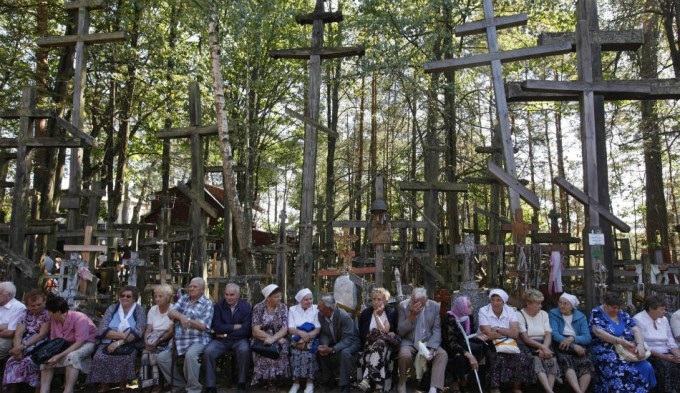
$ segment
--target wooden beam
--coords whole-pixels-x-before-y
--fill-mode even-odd
[[[611,93],[630,94],[636,96],[634,97],[651,93],[651,88],[648,83],[635,81],[595,81],[591,82],[579,81],[557,81],[535,80],[527,80],[521,83],[524,90],[552,91],[559,91],[575,93],[592,92],[597,94],[602,93]]]
[[[193,126],[177,128],[171,128],[156,132],[155,136],[159,139],[187,138],[193,135],[205,136],[218,135],[218,130],[216,125],[210,125],[208,126]]]
[[[40,137],[38,138],[29,138],[25,140],[25,147],[81,147],[81,140],[78,138],[50,137]],[[17,138],[0,138],[0,148],[16,148],[19,146],[19,142]]]
[[[596,201],[573,185],[565,179],[561,177],[555,177],[553,182],[573,197],[586,206],[594,209],[604,218],[621,231],[627,233],[631,230],[630,226],[614,215],[606,208],[602,206]]]
[[[64,252],[101,252],[105,253],[108,251],[108,247],[104,245],[64,245]]]
[[[591,41],[600,45],[603,51],[635,51],[641,47],[644,42],[642,30],[611,31],[595,31],[591,32]],[[548,45],[563,42],[570,42],[574,51],[576,50],[576,36],[575,32],[562,32],[550,33],[540,33],[538,40],[538,45]]]
[[[439,272],[436,268],[436,267],[430,265],[425,258],[415,258],[418,263],[436,280],[443,284],[447,282],[447,281]]]
[[[15,183],[13,182],[8,181],[0,180],[0,188],[11,188],[15,186]]]
[[[60,210],[69,209],[79,209],[80,207],[80,196],[73,196],[63,195],[65,196],[61,196],[59,203],[59,208]]]
[[[313,125],[319,130],[324,132],[330,136],[337,139],[338,137],[337,132],[327,127],[319,122],[314,120],[309,117],[292,110],[287,107],[284,108],[285,113],[292,117],[301,121],[304,123]]]
[[[40,47],[49,48],[76,45],[77,42],[83,42],[87,44],[120,42],[128,38],[125,32],[108,32],[104,33],[97,33],[77,35],[61,36],[57,36],[38,38],[35,43]]]
[[[485,33],[487,28],[494,26],[498,29],[509,28],[519,26],[526,25],[528,18],[526,13],[522,13],[513,15],[498,17],[471,22],[459,25],[455,27],[454,32],[456,36],[461,37],[476,34]]]
[[[278,59],[282,58],[295,59],[309,59],[310,56],[317,55],[321,57],[321,59],[330,59],[353,56],[363,56],[365,53],[365,48],[361,46],[355,47],[345,47],[323,48],[316,49],[314,48],[298,48],[294,49],[272,50],[268,51],[271,58]]]
[[[40,118],[52,118],[56,116],[56,111],[52,110],[45,110],[29,108],[21,108],[17,109],[5,110],[0,110],[0,118],[13,119],[17,119],[21,117]]]
[[[422,182],[400,181],[399,184],[400,189],[406,191],[428,191],[433,190],[445,192],[468,192],[468,184],[462,183],[433,182]]]
[[[316,20],[320,20],[324,23],[339,23],[343,21],[344,17],[342,12],[315,12],[306,14],[298,15],[295,18],[296,22],[301,25],[311,25]]]
[[[662,79],[658,80],[635,80],[635,84],[645,84],[649,86],[649,92],[642,94],[635,94],[624,91],[615,91],[599,92],[598,94],[603,96],[605,100],[611,101],[632,99],[639,100],[657,100],[676,99],[680,98],[680,81],[673,79]],[[508,102],[566,101],[579,101],[579,94],[572,92],[558,91],[560,92],[544,91],[532,91],[523,89],[523,82],[510,82],[505,85]],[[623,86],[626,81],[619,81],[613,80],[606,83]]]
[[[317,276],[338,276],[345,273],[343,270],[333,269],[321,269],[317,271]],[[357,275],[368,274],[373,274],[377,271],[375,267],[356,267],[351,269],[351,272]]]
[[[184,194],[192,200],[192,203],[198,203],[201,208],[209,215],[214,218],[217,218],[219,215],[218,211],[207,202],[201,198],[200,198],[190,189],[186,185],[182,183],[178,183],[177,186],[178,190]]]
[[[55,116],[55,118],[57,125],[63,128],[73,136],[82,140],[84,144],[90,147],[96,147],[97,143],[96,139],[90,135],[82,131],[77,127],[63,119]]]
[[[502,63],[518,61],[548,56],[549,55],[557,55],[571,52],[571,44],[567,42],[561,44],[541,46],[498,52],[494,52],[486,54],[469,56],[461,58],[443,60],[426,63],[424,65],[424,69],[426,73],[440,72],[447,70],[456,70],[487,65],[494,60],[498,60]]]
[[[76,1],[67,2],[63,7],[67,10],[72,10],[80,8],[95,9],[100,9],[104,7],[104,0],[80,0]]]
[[[516,179],[510,175],[491,161],[489,161],[488,164],[487,169],[490,174],[502,183],[516,191],[522,199],[524,199],[531,206],[536,209],[540,208],[540,202],[537,196],[530,190],[524,186]]]
[[[354,220],[336,220],[331,223],[334,228],[366,228],[368,225],[368,221]],[[407,228],[427,228],[428,226],[426,222],[420,221],[404,221],[401,220],[397,221],[390,221],[389,224],[392,229]]]

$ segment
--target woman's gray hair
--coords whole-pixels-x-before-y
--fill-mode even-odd
[[[411,296],[414,299],[419,299],[426,298],[428,297],[426,289],[422,287],[418,287],[413,289]]]
[[[170,285],[166,284],[159,284],[161,285],[157,285],[154,289],[154,293],[158,293],[166,295],[167,299],[171,299],[174,295],[174,291],[172,287]]]
[[[335,309],[334,308],[336,307],[336,302],[335,298],[331,295],[325,295],[320,298],[320,302],[326,307]]]
[[[10,295],[13,299],[16,295],[16,287],[13,282],[9,281],[3,281],[5,282],[0,282],[0,291]]]

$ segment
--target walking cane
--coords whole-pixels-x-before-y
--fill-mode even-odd
[[[474,356],[469,341],[469,336],[465,332],[465,331],[461,323],[466,321],[470,318],[468,316],[464,316],[460,318],[460,319],[454,316],[454,318],[465,339],[467,347],[469,352]],[[479,390],[480,393],[484,392],[483,391],[477,369],[473,369],[475,375]],[[472,337],[473,337],[477,334],[473,334]]]

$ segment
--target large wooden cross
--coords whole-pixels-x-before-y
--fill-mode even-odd
[[[9,119],[19,119],[19,129],[17,138],[0,138],[0,148],[7,149],[12,148],[16,149],[17,164],[15,170],[15,175],[11,217],[10,222],[9,243],[12,250],[18,254],[25,255],[24,243],[27,227],[30,174],[32,158],[34,149],[41,148],[69,147],[77,149],[87,146],[96,146],[96,141],[92,137],[84,133],[64,120],[56,116],[56,112],[52,110],[41,110],[36,108],[36,90],[32,88],[25,88],[22,92],[21,104],[19,109],[0,111],[0,118]],[[56,120],[57,124],[75,137],[35,137],[35,120],[40,118],[51,118]]]
[[[302,25],[312,24],[312,39],[310,48],[275,50],[269,52],[270,57],[309,60],[309,81],[306,116],[312,121],[305,123],[302,187],[300,215],[300,238],[298,259],[296,263],[295,282],[295,288],[309,287],[311,283],[314,258],[312,249],[314,192],[316,184],[317,146],[318,131],[315,123],[319,121],[321,80],[322,72],[321,65],[322,59],[328,59],[352,56],[362,56],[365,52],[363,48],[344,47],[336,48],[324,46],[324,25],[328,23],[341,22],[343,18],[342,12],[324,12],[324,0],[316,0],[315,8],[313,13],[297,16],[296,21]]]
[[[508,51],[499,51],[497,36],[497,30],[527,24],[527,14],[520,14],[502,17],[495,17],[493,8],[492,0],[483,0],[483,7],[485,19],[478,21],[456,26],[455,35],[460,37],[486,32],[489,54],[471,56],[462,58],[441,60],[427,63],[423,67],[428,73],[469,68],[486,65],[490,65],[496,105],[496,114],[501,136],[501,143],[506,171],[510,177],[516,178],[516,172],[510,123],[505,94],[502,72],[502,63],[565,53],[571,51],[571,46],[567,44],[545,45]],[[511,209],[513,213],[520,209],[520,195],[516,189],[510,188],[509,192]]]
[[[623,232],[630,232],[630,227],[609,211],[608,204],[609,198],[607,180],[599,175],[607,172],[607,161],[604,134],[604,99],[633,99],[640,100],[670,98],[680,98],[680,85],[675,81],[602,81],[601,50],[634,50],[642,44],[641,34],[637,32],[600,32],[598,25],[596,0],[578,0],[577,5],[577,22],[576,33],[561,33],[543,36],[544,41],[562,40],[570,44],[577,55],[578,81],[554,81],[528,80],[508,87],[514,101],[522,101],[531,96],[531,100],[578,100],[580,109],[584,180],[584,192],[562,178],[555,178],[555,183],[586,206],[588,210],[583,234],[585,295],[587,308],[592,308],[596,303],[594,281],[595,258],[599,260],[603,250],[602,243],[592,241],[594,236],[604,231],[599,218],[603,218],[608,222]]]
[[[204,183],[205,179],[204,156],[202,137],[208,137],[218,134],[217,125],[201,126],[201,102],[199,84],[193,81],[189,85],[189,105],[190,127],[172,128],[157,132],[156,137],[160,139],[191,138],[191,190],[183,184],[177,185],[179,191],[191,199],[190,216],[192,232],[193,259],[198,261],[202,270],[203,263],[207,261],[207,223],[205,219],[205,213],[216,219],[221,214],[205,201]]]
[[[76,35],[45,37],[37,40],[37,45],[44,48],[75,46],[75,64],[73,100],[73,106],[71,116],[71,123],[78,131],[83,129],[84,96],[87,68],[87,54],[86,49],[87,45],[103,43],[119,42],[125,40],[126,36],[125,32],[95,33],[90,33],[90,10],[104,8],[105,0],[81,0],[68,2],[64,6],[67,11],[78,12]],[[69,197],[78,198],[80,194],[82,177],[82,151],[77,148],[72,148],[70,153],[69,176]],[[68,230],[74,230],[79,227],[80,215],[79,209],[71,208],[68,212]]]

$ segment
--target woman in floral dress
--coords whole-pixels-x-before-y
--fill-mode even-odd
[[[289,346],[287,338],[288,332],[288,308],[282,302],[282,291],[276,284],[270,284],[261,291],[266,299],[254,306],[252,317],[252,334],[254,339],[262,340],[267,345],[278,342],[281,349],[279,359],[270,359],[253,352],[254,372],[252,386],[262,381],[267,385],[268,390],[274,390],[276,381],[287,380],[290,376],[289,363]]]
[[[632,393],[646,393],[657,384],[651,364],[645,360],[632,363],[621,359],[613,347],[618,344],[628,347],[629,351],[641,354],[645,352],[642,332],[638,328],[634,319],[627,313],[620,309],[624,302],[617,295],[609,293],[604,296],[604,304],[593,309],[591,313],[589,324],[593,334],[592,347],[592,357],[597,375],[595,386],[595,393],[623,392]]]
[[[31,360],[30,353],[35,347],[48,339],[50,328],[50,320],[45,307],[46,298],[42,290],[36,289],[27,293],[24,298],[27,308],[20,317],[14,336],[14,344],[5,367],[3,382],[4,391],[12,393],[16,391],[16,384],[25,383],[39,391],[40,385],[40,367]]]

